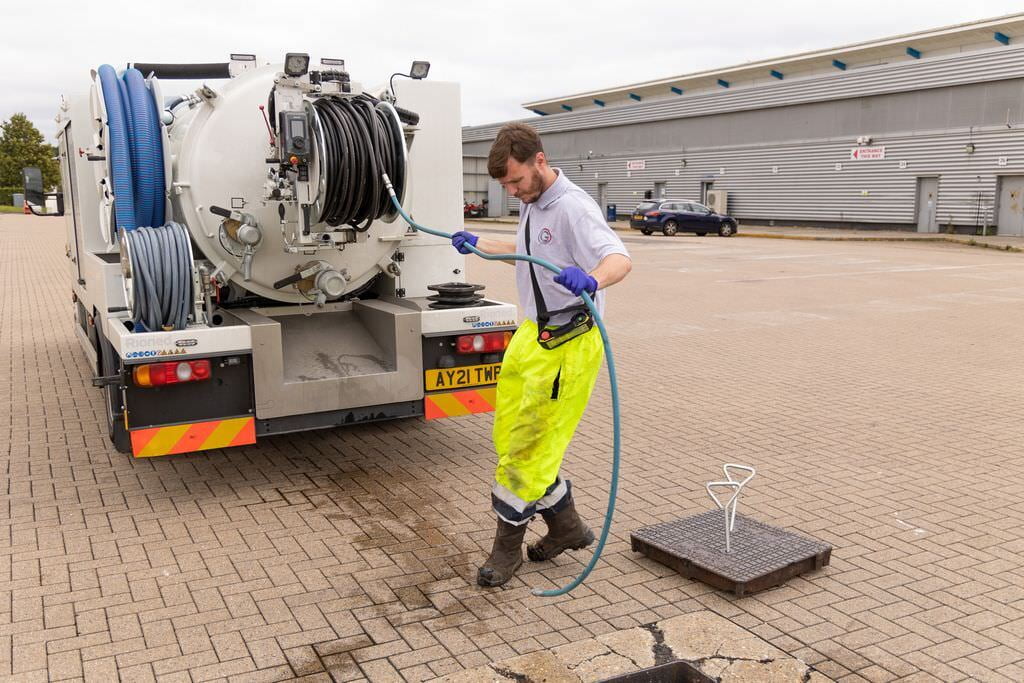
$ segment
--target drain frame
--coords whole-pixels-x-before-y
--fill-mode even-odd
[[[741,597],[783,584],[790,578],[828,566],[832,549],[830,545],[736,513],[730,551],[726,551],[722,530],[723,515],[728,515],[728,510],[713,510],[704,513],[639,529],[631,533],[631,546],[633,550],[688,577]]]

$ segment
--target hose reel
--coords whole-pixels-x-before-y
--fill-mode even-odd
[[[185,227],[175,222],[170,222],[159,228],[145,227],[120,231],[120,254],[124,291],[129,310],[137,331],[159,331],[180,330],[186,327],[194,295],[194,265],[189,235]]]
[[[106,115],[107,149],[111,190],[115,196],[112,237],[120,228],[130,231],[141,226],[162,226],[165,220],[165,179],[161,128],[154,90],[138,69],[128,69],[121,75],[111,66],[106,64],[99,67],[97,74]]]
[[[320,180],[317,197],[318,221],[333,227],[348,225],[360,232],[367,231],[374,220],[392,221],[398,216],[381,179],[385,172],[392,178],[398,195],[404,198],[407,182],[407,150],[400,115],[391,104],[366,95],[346,96],[325,95],[314,100],[311,110],[320,170]]]

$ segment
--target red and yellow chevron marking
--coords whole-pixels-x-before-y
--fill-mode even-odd
[[[183,453],[256,443],[254,417],[240,417],[227,419],[134,430],[130,432],[133,455],[137,457],[147,457]]]
[[[429,420],[477,413],[492,412],[496,403],[496,387],[491,386],[476,389],[439,393],[427,394],[424,399],[424,410],[425,418]]]

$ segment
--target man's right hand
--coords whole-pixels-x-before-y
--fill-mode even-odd
[[[467,255],[472,253],[468,246],[476,246],[478,240],[478,236],[467,231],[460,231],[453,234],[451,238],[451,242],[454,248],[462,254]]]

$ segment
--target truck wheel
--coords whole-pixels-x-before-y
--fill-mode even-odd
[[[108,436],[118,452],[127,453],[132,453],[129,433],[125,426],[122,402],[122,392],[120,386],[108,385],[103,387],[108,432]],[[102,374],[107,376],[121,373],[121,362],[115,351],[102,335],[100,338]]]

